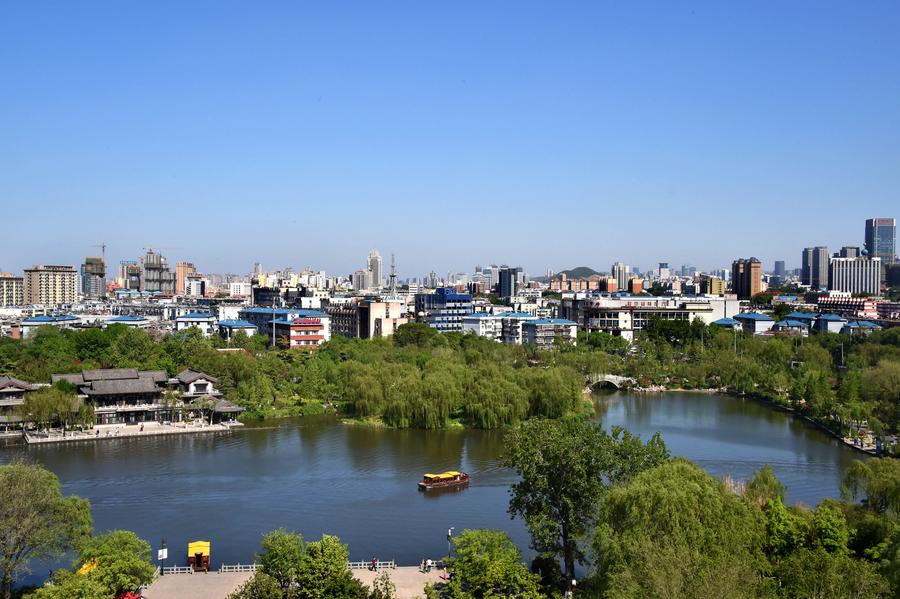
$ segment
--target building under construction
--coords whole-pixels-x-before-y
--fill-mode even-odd
[[[81,290],[84,297],[88,299],[97,299],[105,296],[106,286],[106,279],[105,263],[102,257],[89,257],[85,258],[81,268]]]
[[[165,294],[174,295],[176,283],[176,273],[170,270],[166,258],[150,249],[149,249],[141,261],[142,272],[141,281],[141,290]]]

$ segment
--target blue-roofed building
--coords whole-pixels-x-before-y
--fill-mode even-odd
[[[258,333],[267,336],[271,341],[273,333],[273,320],[275,324],[275,335],[283,337],[289,341],[291,336],[299,336],[302,329],[302,335],[312,335],[311,330],[312,324],[320,325],[319,332],[315,334],[321,337],[316,345],[331,339],[330,316],[321,310],[293,308],[279,308],[275,309],[260,307],[251,307],[240,310],[238,314],[239,319],[248,322],[256,327]],[[304,320],[308,322],[304,325],[295,325],[301,328],[294,333],[290,332],[293,320]],[[312,337],[303,339],[296,339],[293,341],[313,341]]]
[[[216,324],[217,320],[216,316],[210,313],[202,312],[191,312],[175,318],[175,328],[176,332],[184,331],[194,326],[201,331],[205,337],[211,337],[216,331]]]
[[[804,324],[808,330],[812,328],[818,315],[814,313],[795,311],[785,315],[785,320],[795,320]]]
[[[73,328],[82,322],[78,317],[73,315],[64,314],[62,315],[38,315],[24,319],[20,324],[22,336],[26,337],[30,335],[41,326],[53,326],[65,329]]]
[[[847,319],[837,314],[832,314],[831,313],[818,315],[814,327],[816,331],[823,333],[840,333],[844,326],[848,323]]]
[[[809,331],[808,327],[802,322],[798,320],[786,319],[776,322],[772,329],[773,332],[790,335],[807,336]]]
[[[770,316],[766,314],[754,312],[748,312],[735,315],[734,319],[740,322],[744,332],[755,335],[765,333],[771,330],[775,323],[774,319]]]
[[[146,317],[137,315],[118,315],[106,321],[107,326],[115,324],[119,324],[124,325],[130,328],[145,328],[149,325],[149,321]]]
[[[727,317],[713,321],[710,325],[715,325],[724,328],[732,330],[741,328],[741,323],[733,318]]]
[[[524,344],[533,344],[544,349],[554,348],[557,342],[575,344],[577,337],[577,324],[571,320],[554,318],[552,319],[535,319],[522,322],[522,339]]]
[[[841,330],[841,334],[849,335],[860,334],[866,335],[881,329],[881,326],[871,321],[859,320],[855,320],[847,323]]]
[[[242,332],[248,336],[255,335],[258,330],[255,325],[245,320],[239,319],[226,319],[218,321],[218,332],[220,336],[227,341],[230,341],[237,333]]]
[[[420,293],[415,295],[415,309],[417,317],[420,321],[441,332],[462,331],[462,317],[473,313],[473,305],[471,293],[458,293],[453,287],[437,288],[434,293]]]

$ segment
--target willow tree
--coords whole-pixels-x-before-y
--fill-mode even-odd
[[[92,525],[88,500],[62,495],[60,482],[54,474],[41,466],[21,463],[0,466],[0,598],[8,599],[12,598],[12,586],[19,577],[29,572],[29,564],[35,560],[52,560],[60,557],[79,542],[90,535]]]
[[[531,535],[531,547],[541,554],[553,555],[563,560],[567,584],[574,579],[576,561],[584,563],[584,553],[579,543],[592,527],[602,497],[609,488],[624,482],[642,470],[653,467],[668,460],[669,453],[658,434],[645,444],[639,438],[617,428],[611,436],[598,424],[584,419],[568,418],[557,420],[529,420],[514,428],[507,436],[502,462],[507,467],[515,469],[521,478],[511,489],[510,515],[523,517]]]

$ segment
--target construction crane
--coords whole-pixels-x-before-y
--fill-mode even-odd
[[[100,244],[96,244],[91,246],[92,247],[100,248],[102,253],[102,258],[105,265],[105,253],[107,246],[105,242],[101,242]]]

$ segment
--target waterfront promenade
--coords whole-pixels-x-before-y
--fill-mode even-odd
[[[27,431],[24,435],[25,441],[30,444],[60,443],[82,441],[91,441],[121,438],[142,437],[163,435],[218,432],[229,432],[233,426],[242,426],[241,422],[212,424],[197,421],[170,423],[148,422],[139,424],[119,425],[96,425],[88,431]]]
[[[249,572],[211,572],[191,574],[168,574],[158,578],[143,592],[142,597],[149,599],[225,599],[228,595],[237,589],[253,575]],[[397,599],[416,599],[424,597],[423,589],[426,584],[440,582],[440,577],[444,570],[433,569],[427,573],[423,573],[417,565],[380,570],[376,572],[366,569],[352,569],[353,575],[370,589],[375,577],[387,571],[396,587]]]

